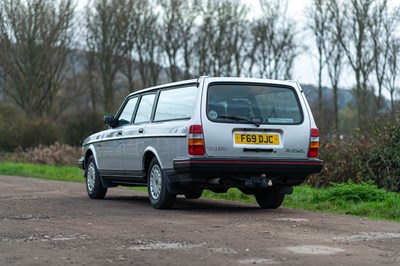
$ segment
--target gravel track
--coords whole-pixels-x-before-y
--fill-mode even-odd
[[[319,213],[283,208],[275,210],[263,210],[252,204],[202,199],[194,200],[179,198],[172,210],[155,210],[149,204],[147,194],[126,189],[110,189],[104,200],[92,200],[87,197],[84,184],[50,181],[31,178],[0,176],[0,265],[263,265],[400,265],[400,223],[382,221],[346,216]]]

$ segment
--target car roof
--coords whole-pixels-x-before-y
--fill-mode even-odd
[[[190,84],[194,84],[199,81],[197,80],[199,79],[189,79],[191,80],[186,80],[182,81],[169,83],[155,86],[140,90],[133,92],[128,95],[128,97],[133,95],[145,92],[147,92],[155,90],[162,88],[175,87],[177,87]]]
[[[278,85],[295,86],[299,83],[289,80],[278,80],[258,78],[236,77],[215,77],[201,76],[199,78],[164,84],[151,87],[133,92],[128,95],[128,97],[138,94],[155,90],[162,88],[177,87],[192,84],[198,83],[201,79],[205,79],[209,82],[239,82],[262,83],[266,83]]]

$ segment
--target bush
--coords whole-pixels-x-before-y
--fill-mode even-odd
[[[74,146],[81,146],[85,138],[94,133],[105,129],[105,126],[103,122],[102,116],[97,113],[93,111],[86,111],[86,112],[65,118],[65,126],[64,139],[67,144]]]
[[[400,192],[400,126],[399,121],[395,121],[387,124],[381,123],[371,123],[369,133],[363,134],[358,131],[351,135],[340,138],[336,136],[321,138],[320,158],[324,160],[324,165],[323,170],[319,174],[311,176],[308,180],[309,184],[314,187],[323,187],[328,186],[332,183],[341,183],[351,181],[358,183],[362,181],[372,181],[379,187],[395,192]]]
[[[10,105],[0,104],[0,150],[10,152],[18,148],[26,149],[30,147],[34,147],[40,145],[48,145],[52,144],[61,138],[62,133],[62,129],[59,125],[52,121],[47,119],[42,119],[30,118],[20,111]]]
[[[360,154],[366,145],[362,139],[350,135],[341,137],[335,136],[321,138],[320,153],[320,158],[324,160],[324,166],[320,174],[310,176],[307,183],[314,187],[326,187],[333,183],[339,183],[346,182],[350,180],[357,183],[360,181],[361,177],[358,176],[358,168],[359,164],[354,162],[359,161]]]
[[[376,135],[375,139],[381,139],[372,147],[371,147],[367,153],[362,154],[360,173],[365,180],[372,180],[380,187],[382,187],[394,192],[400,192],[400,126],[399,122],[385,128],[385,130]]]
[[[30,117],[13,106],[5,104],[0,104],[0,151],[5,152],[12,152],[18,148],[25,150],[36,147],[40,145],[47,146],[54,144],[55,142],[66,143],[72,146],[80,146],[84,139],[95,132],[105,129],[101,115],[92,111],[88,111],[74,115],[65,116],[61,119],[62,123],[56,121],[49,118],[42,118]]]
[[[81,149],[77,147],[73,147],[57,142],[52,145],[46,146],[40,145],[36,147],[23,150],[22,148],[18,148],[14,153],[8,156],[7,160],[10,161],[23,163],[27,163],[42,164],[58,166],[65,165],[76,165],[78,159],[81,153]]]
[[[334,184],[332,188],[327,192],[328,200],[335,202],[339,202],[340,201],[357,203],[364,202],[377,202],[382,201],[385,197],[387,192],[381,189],[377,189],[376,185],[366,182],[361,182],[358,184],[356,184],[351,181],[339,184]]]
[[[4,104],[0,104],[0,137],[1,135],[0,142],[0,150],[9,152],[14,150],[18,145],[18,140],[17,133],[16,129],[20,123],[21,118],[22,120],[22,115],[17,112],[16,109],[9,105]]]

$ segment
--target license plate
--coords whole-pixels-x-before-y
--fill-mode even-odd
[[[272,134],[252,133],[236,133],[234,134],[235,138],[235,144],[252,144],[271,145],[280,145],[280,141],[279,134]]]

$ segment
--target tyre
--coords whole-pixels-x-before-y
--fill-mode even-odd
[[[171,194],[168,190],[166,182],[167,182],[165,175],[157,159],[154,157],[150,164],[148,171],[148,193],[150,202],[152,206],[156,209],[167,209],[171,208],[174,203],[176,198],[176,194]]]
[[[268,189],[268,190],[259,191],[254,194],[256,200],[259,205],[262,209],[275,209],[279,207],[280,207],[284,200],[286,194],[281,194],[276,192],[278,191],[272,189]]]
[[[86,186],[87,192],[89,197],[93,199],[103,199],[105,196],[107,192],[107,188],[104,188],[96,165],[93,155],[88,159],[87,163],[86,172]]]
[[[194,190],[184,194],[185,198],[188,199],[196,199],[200,198],[203,192],[203,189],[197,189],[195,190]]]

